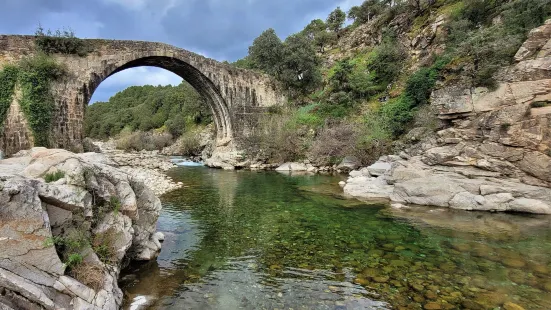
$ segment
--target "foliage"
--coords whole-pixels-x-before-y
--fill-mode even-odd
[[[528,31],[533,28],[542,24],[551,14],[551,2],[544,0],[523,0],[501,1],[467,0],[458,13],[453,15],[453,20],[447,25],[449,34],[448,54],[456,59],[460,59],[465,63],[463,67],[464,74],[471,76],[473,85],[478,86],[495,87],[494,75],[499,68],[510,64],[516,52],[526,38]]]
[[[248,69],[253,69],[254,67],[251,60],[249,56],[247,56],[243,58],[236,61],[231,64],[232,65],[239,68]]]
[[[71,29],[57,30],[53,32],[48,29],[45,33],[43,28],[39,26],[35,33],[35,43],[39,51],[48,54],[60,53],[63,54],[74,54],[82,57],[87,55],[91,49],[89,45],[84,40],[77,38]]]
[[[103,263],[108,264],[115,264],[117,261],[117,253],[115,248],[115,244],[117,235],[116,231],[114,229],[110,229],[106,231],[95,235],[92,241],[92,247],[94,251],[98,257]]]
[[[398,42],[394,34],[392,33],[386,33],[383,38],[383,42],[373,50],[371,58],[367,66],[368,70],[374,73],[373,81],[379,85],[386,88],[398,75],[402,69],[404,60],[406,56],[405,52]]]
[[[291,114],[286,113],[278,115],[267,115],[261,118],[251,134],[242,141],[246,153],[249,158],[273,163],[279,163],[299,160],[306,157],[306,152],[310,140],[308,134],[308,126],[305,126]]]
[[[305,94],[312,91],[321,83],[320,60],[316,53],[314,45],[303,35],[298,34],[289,36],[285,41],[283,47],[283,54],[280,79],[287,87],[301,93]]]
[[[348,14],[348,18],[354,20],[354,23],[359,24],[370,22],[374,17],[378,15],[384,10],[385,6],[381,1],[377,0],[366,0],[359,6],[354,6],[349,10]]]
[[[402,96],[388,102],[381,106],[378,115],[379,121],[383,123],[384,128],[395,137],[399,136],[405,132],[408,124],[412,121],[414,117],[413,103],[408,97]]]
[[[211,111],[199,93],[190,85],[186,81],[178,86],[133,86],[122,91],[110,98],[108,102],[97,102],[87,107],[84,125],[84,132],[86,136],[96,139],[105,139],[120,134],[126,127],[128,131],[148,131],[164,127],[172,136],[177,137],[196,124],[207,124],[211,122]]]
[[[121,207],[121,203],[119,198],[115,196],[111,196],[110,199],[110,204],[113,209],[114,214],[117,215]]]
[[[305,27],[301,34],[302,34],[312,41],[315,46],[318,47],[318,51],[323,53],[326,46],[333,42],[337,39],[335,32],[327,32],[327,26],[323,20],[319,19],[315,19],[317,20],[312,20],[310,24]]]
[[[188,131],[178,139],[179,147],[179,154],[186,156],[196,156],[200,155],[203,149],[197,131]]]
[[[277,35],[274,29],[270,28],[262,33],[261,35],[254,40],[252,46],[249,47],[249,58],[252,66],[276,77],[281,73],[281,61],[283,54],[283,44]]]
[[[74,267],[82,263],[83,259],[82,255],[79,253],[73,253],[71,254],[70,254],[65,262],[65,265],[70,268],[73,267]]]
[[[412,105],[417,106],[428,104],[431,93],[439,76],[440,71],[449,63],[449,58],[442,58],[435,62],[435,64],[428,68],[424,67],[415,72],[407,81],[405,91],[405,96],[410,100]]]
[[[51,173],[47,173],[44,177],[46,183],[49,183],[57,181],[65,177],[65,172],[60,170],[58,170],[56,171]]]
[[[7,65],[0,72],[0,125],[1,127],[7,115],[10,106],[13,99],[13,95],[15,90],[15,86],[17,81],[18,71],[19,70],[17,66]]]
[[[338,32],[342,27],[346,19],[346,13],[341,10],[339,6],[336,9],[329,14],[326,21],[328,29],[334,32]]]
[[[48,147],[50,143],[49,137],[53,116],[55,103],[51,91],[52,82],[60,79],[66,72],[65,68],[59,64],[51,57],[40,53],[34,56],[25,58],[19,63],[19,72],[18,79],[21,88],[22,94],[20,102],[21,107],[26,116],[33,133],[35,146],[44,146]]]

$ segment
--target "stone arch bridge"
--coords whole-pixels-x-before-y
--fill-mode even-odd
[[[217,131],[216,146],[228,150],[238,150],[240,139],[248,135],[260,115],[266,112],[268,107],[283,104],[286,99],[276,82],[266,75],[249,70],[240,69],[167,44],[141,41],[86,39],[84,40],[91,50],[86,56],[55,54],[56,59],[67,67],[68,74],[60,82],[56,82],[52,89],[56,104],[51,136],[52,147],[57,147],[77,150],[82,148],[84,113],[89,101],[98,85],[110,76],[125,69],[142,66],[153,66],[162,68],[177,74],[189,83],[205,98],[213,113]],[[5,153],[10,154],[33,146],[33,138],[19,105],[15,95],[6,119],[3,124],[0,147]],[[4,64],[16,62],[25,56],[36,52],[35,36],[0,35],[0,69]]]

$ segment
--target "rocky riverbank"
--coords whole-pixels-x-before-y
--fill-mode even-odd
[[[112,161],[104,155],[95,153],[76,154],[63,150],[35,148],[29,151],[20,152],[16,157],[0,161],[0,254],[0,309],[118,309],[122,302],[123,293],[118,287],[117,279],[122,267],[132,260],[150,260],[155,258],[160,251],[163,235],[156,232],[156,225],[161,207],[160,201],[150,189],[139,179],[111,165]]]
[[[182,184],[174,181],[164,173],[167,171],[176,167],[170,160],[168,156],[160,154],[158,151],[145,151],[130,153],[121,150],[117,150],[111,142],[93,142],[99,149],[99,151],[112,161],[112,165],[127,173],[136,179],[147,184],[157,196],[182,187]]]
[[[404,140],[418,142],[396,156],[385,156],[372,166],[352,172],[344,187],[345,193],[363,199],[389,199],[396,203],[437,206],[468,210],[495,211],[510,211],[551,214],[551,129],[550,125],[551,107],[551,19],[542,26],[531,31],[529,37],[515,56],[517,63],[498,72],[498,87],[493,91],[486,88],[465,88],[460,85],[446,85],[432,93],[431,104],[439,117],[446,125],[434,134],[427,128],[415,128]]]

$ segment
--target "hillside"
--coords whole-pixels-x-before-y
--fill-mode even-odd
[[[496,1],[468,0],[386,1],[368,0],[346,13],[338,8],[329,15],[326,21],[314,20],[301,31],[281,41],[273,29],[263,32],[250,47],[248,56],[234,63],[236,66],[263,71],[273,75],[290,90],[291,102],[285,109],[274,111],[251,138],[247,152],[253,159],[266,162],[282,162],[306,159],[318,166],[338,164],[345,156],[353,156],[362,164],[370,164],[381,155],[404,149],[412,140],[403,138],[404,133],[420,126],[432,133],[451,124],[437,114],[436,107],[430,104],[433,91],[452,85],[459,89],[481,87],[490,91],[497,88],[503,69],[514,62],[514,55],[527,37],[530,30],[541,25],[551,14],[551,2],[543,0],[524,0]],[[352,25],[342,28],[346,17],[353,21]]]
[[[196,90],[187,83],[183,82],[177,86],[133,86],[122,91],[110,98],[108,102],[97,102],[87,107],[85,122],[85,136],[95,139],[105,139],[118,135],[124,130],[128,132],[156,130],[169,133],[174,137],[180,136],[188,129],[198,124],[208,124],[212,121],[210,110]]]

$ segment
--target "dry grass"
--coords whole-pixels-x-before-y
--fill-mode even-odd
[[[138,151],[145,150],[150,151],[157,150],[161,150],[172,143],[173,139],[172,135],[169,133],[162,133],[158,134],[147,132],[138,131],[131,133],[121,133],[116,141],[116,147],[123,150],[128,151]]]
[[[319,166],[324,166],[338,164],[346,155],[354,155],[354,149],[358,136],[358,131],[353,124],[338,123],[334,124],[329,124],[321,130],[315,139],[308,153],[308,157],[311,162]]]
[[[77,280],[87,286],[95,290],[96,292],[102,289],[104,285],[104,276],[103,267],[89,263],[84,262],[78,265],[71,268],[70,275]]]

